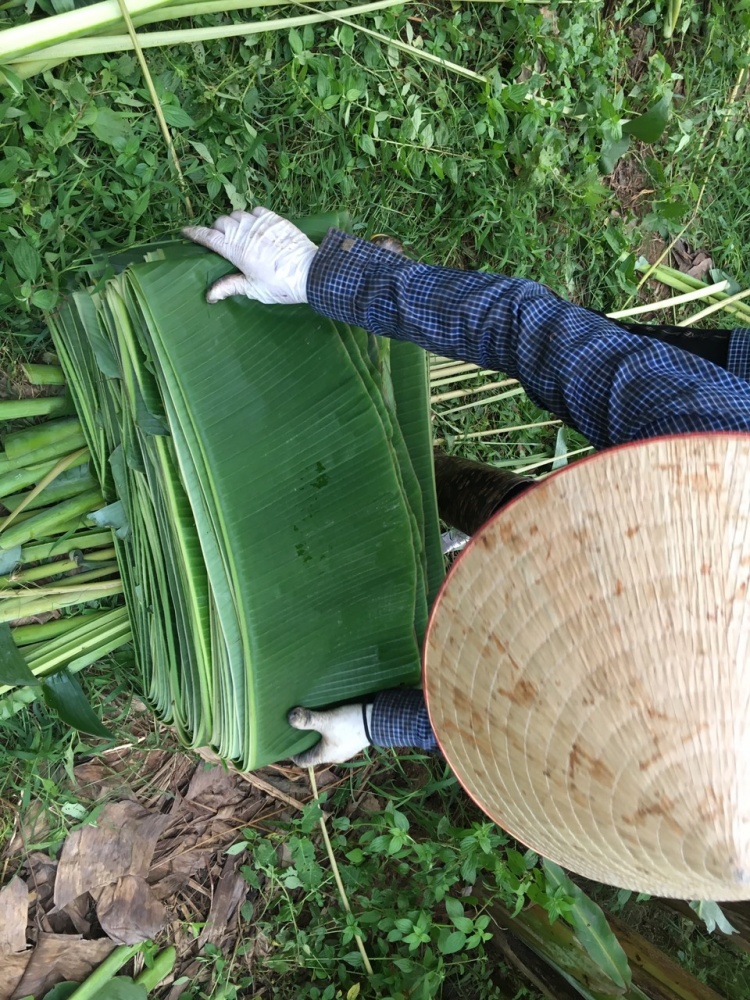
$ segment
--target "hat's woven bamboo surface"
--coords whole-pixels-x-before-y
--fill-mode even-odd
[[[544,856],[586,877],[634,890],[673,897],[726,900],[750,898],[750,614],[747,591],[750,574],[750,435],[716,433],[653,440],[608,451],[548,478],[502,511],[478,534],[455,565],[433,610],[425,651],[425,686],[432,723],[448,762],[474,800],[509,833]]]

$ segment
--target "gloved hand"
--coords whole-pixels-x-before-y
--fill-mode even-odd
[[[339,763],[349,759],[360,752],[371,743],[369,732],[373,708],[372,704],[358,703],[341,707],[328,711],[313,711],[300,707],[292,709],[288,714],[288,722],[292,727],[302,730],[317,730],[321,735],[321,740],[310,749],[292,758],[297,765],[302,766],[314,765],[322,763]]]
[[[181,230],[186,237],[214,251],[234,264],[242,273],[227,275],[215,283],[207,293],[207,302],[214,303],[232,295],[243,295],[266,304],[290,304],[307,302],[307,276],[317,247],[289,221],[264,208],[258,207],[249,212],[237,211],[217,219],[211,228],[190,226]]]

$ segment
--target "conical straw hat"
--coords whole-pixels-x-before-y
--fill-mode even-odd
[[[424,682],[430,717],[443,752],[464,788],[482,809],[512,836],[546,857],[583,876],[628,889],[678,898],[727,900],[750,899],[750,611],[750,434],[711,433],[652,440],[607,451],[550,477],[504,508],[477,534],[453,568],[433,608],[425,649]]]

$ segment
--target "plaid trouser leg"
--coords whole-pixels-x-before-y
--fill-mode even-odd
[[[441,519],[451,526],[469,535],[474,534],[498,510],[521,492],[533,485],[533,481],[508,471],[454,456],[435,450],[434,455],[438,508]]]
[[[700,357],[715,364],[724,369],[728,368],[730,342],[734,331],[725,329],[704,329],[672,326],[661,324],[643,324],[620,320],[617,323],[632,333],[653,338]]]

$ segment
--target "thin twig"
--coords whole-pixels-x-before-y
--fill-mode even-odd
[[[510,378],[494,382],[486,382],[479,386],[447,391],[442,393],[432,394],[431,399],[432,404],[459,398],[464,398],[493,390],[499,388],[503,388],[519,384],[517,379]]]
[[[347,913],[352,913],[346,892],[343,885],[326,826],[325,817],[321,815],[320,824],[329,860],[343,906]],[[368,975],[372,976],[373,970],[359,934],[355,933],[354,937],[363,960],[364,967]],[[308,769],[309,778],[315,802],[318,802],[318,793],[314,770],[311,765]]]
[[[183,196],[188,217],[193,218],[194,214],[187,185],[161,105],[158,95],[131,17],[124,0],[117,0],[148,90],[152,101],[162,134],[174,167]]]
[[[488,405],[505,399],[510,398],[524,394],[525,390],[520,386],[487,398],[474,400],[468,403],[462,404],[444,411],[437,411],[436,416],[443,419],[452,414],[463,411],[467,409]]]
[[[460,441],[490,437],[497,434],[504,434],[532,428],[548,426],[558,426],[562,424],[562,421],[554,419],[550,420],[502,427],[466,433],[458,432],[452,436],[455,441]],[[445,443],[445,438],[437,438],[433,441],[435,445],[440,445]]]
[[[250,772],[236,771],[242,779],[270,796],[300,811],[304,809],[304,803],[287,794],[270,783]]]
[[[473,378],[482,377],[495,374],[494,370],[486,369],[476,369],[473,371],[468,371],[462,374],[457,374],[449,375],[443,378],[430,377],[430,385],[431,389],[436,389],[453,383],[464,382]]]
[[[708,306],[693,316],[677,324],[678,326],[683,327],[691,326],[697,322],[718,311],[732,304],[750,296],[750,289],[745,289]]]
[[[619,319],[665,309],[707,297],[725,291],[729,286],[729,282],[725,279],[714,284],[671,297],[668,299],[644,304],[630,308],[607,313],[609,319]]]

